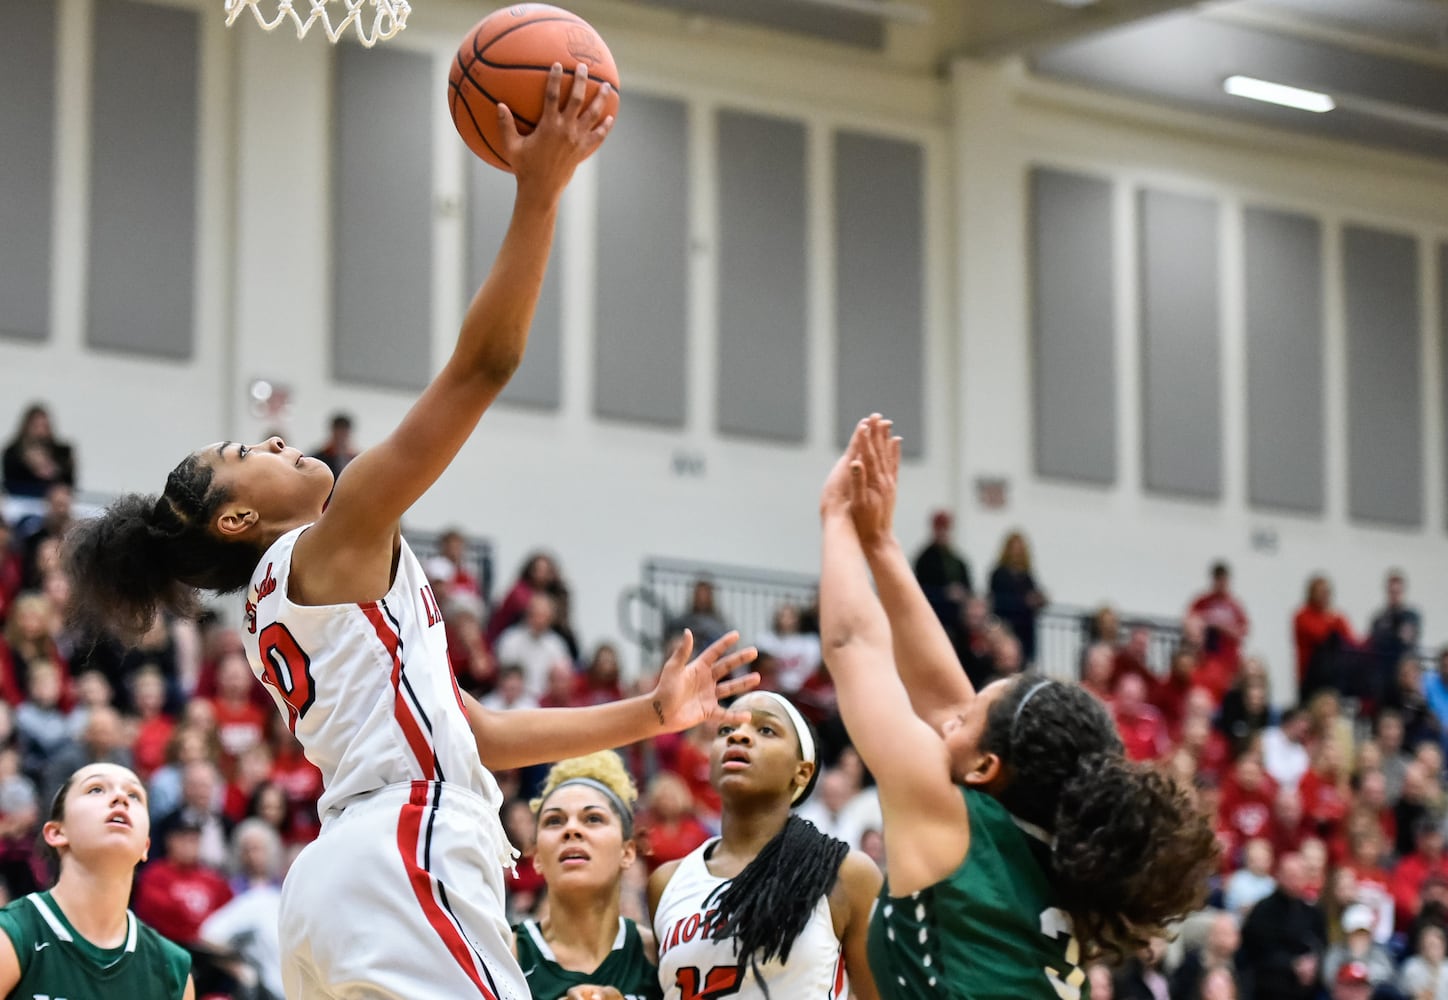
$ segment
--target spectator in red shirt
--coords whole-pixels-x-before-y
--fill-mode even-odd
[[[273,760],[270,747],[264,743],[251,748],[241,755],[233,776],[225,785],[222,813],[226,820],[234,826],[246,818],[253,797],[259,787],[269,781]]]
[[[245,653],[233,652],[225,655],[217,664],[217,694],[211,701],[216,723],[216,734],[221,750],[219,763],[223,776],[229,778],[234,774],[236,763],[240,756],[263,742],[269,718],[277,713],[264,713],[252,700],[253,689],[257,686]]]
[[[536,818],[528,801],[521,798],[513,798],[505,802],[501,810],[500,818],[510,841],[520,854],[515,865],[515,876],[506,879],[508,919],[511,923],[534,913],[538,899],[545,887],[545,879],[535,866],[534,855],[536,844]]]
[[[1448,876],[1448,858],[1444,854],[1444,837],[1436,822],[1430,817],[1423,817],[1416,824],[1413,831],[1416,846],[1414,851],[1400,859],[1391,876],[1391,891],[1395,905],[1397,926],[1406,928],[1413,922],[1421,906],[1423,885],[1430,875]]]
[[[1149,664],[1150,642],[1150,633],[1143,627],[1132,628],[1127,642],[1115,650],[1110,687],[1114,690],[1124,676],[1133,675],[1138,677],[1144,682],[1144,691],[1149,692],[1157,686],[1158,681]]]
[[[460,591],[481,597],[482,593],[481,582],[469,571],[466,548],[466,540],[462,532],[455,528],[449,528],[437,539],[438,557],[450,564],[450,572],[447,579],[442,580],[447,593],[439,591],[437,596],[445,601],[452,597],[456,591]]]
[[[494,688],[497,678],[497,664],[484,638],[483,625],[486,618],[486,608],[481,598],[474,594],[457,591],[444,599],[444,625],[446,634],[449,660],[456,680],[460,687],[480,699]]]
[[[1195,714],[1187,718],[1182,727],[1179,748],[1190,753],[1195,763],[1196,774],[1218,783],[1223,778],[1231,764],[1229,747],[1224,737],[1210,725],[1210,716]]]
[[[485,640],[490,648],[496,643],[498,637],[509,627],[521,621],[532,597],[536,592],[555,596],[562,588],[562,582],[554,561],[544,553],[533,553],[526,560],[517,580],[490,616],[485,633]]]
[[[1112,697],[1112,680],[1115,668],[1115,652],[1111,646],[1101,641],[1088,646],[1083,656],[1082,665],[1081,686],[1100,700],[1109,705]]]
[[[1167,677],[1148,686],[1148,698],[1161,712],[1171,734],[1178,734],[1187,711],[1187,698],[1195,685],[1198,663],[1196,655],[1191,650],[1179,648],[1170,655]],[[1216,699],[1212,699],[1211,705],[1214,709]]]
[[[677,744],[672,759],[668,764],[669,769],[683,780],[696,808],[711,819],[719,816],[722,809],[722,800],[711,782],[710,746],[713,738],[712,732],[707,732],[703,725],[686,732],[683,739]]]
[[[1231,591],[1231,574],[1229,566],[1224,562],[1217,562],[1210,568],[1211,582],[1209,590],[1194,599],[1188,609],[1188,613],[1200,617],[1205,627],[1206,660],[1211,663],[1214,672],[1220,672],[1228,687],[1240,664],[1242,643],[1249,631],[1249,619],[1243,607]]]
[[[1383,865],[1387,852],[1387,843],[1378,828],[1367,817],[1367,825],[1362,829],[1355,831],[1348,837],[1349,854],[1342,864],[1353,871],[1356,878],[1356,902],[1367,906],[1374,914],[1373,938],[1380,943],[1386,943],[1393,933],[1395,922],[1395,904],[1391,889],[1391,876]]]
[[[553,664],[548,670],[546,686],[538,706],[545,708],[561,708],[572,707],[576,705],[577,682],[579,678],[569,661],[561,661]]]
[[[1130,673],[1119,678],[1112,707],[1114,719],[1128,758],[1137,761],[1155,760],[1165,755],[1170,746],[1166,726],[1160,712],[1146,701],[1146,684],[1140,676]]]
[[[1317,748],[1312,765],[1299,784],[1304,813],[1314,835],[1329,841],[1337,836],[1346,817],[1351,798],[1348,776],[1338,744],[1326,741]]]
[[[1297,655],[1298,680],[1300,685],[1306,681],[1309,668],[1314,662],[1314,658],[1331,652],[1333,648],[1349,648],[1357,646],[1358,641],[1349,622],[1332,605],[1332,585],[1325,576],[1316,575],[1309,580],[1305,602],[1294,618],[1294,633]]]
[[[664,770],[649,783],[644,813],[645,819],[640,819],[640,828],[647,841],[647,867],[651,873],[666,862],[685,857],[710,837],[709,832],[694,815],[694,802],[687,785],[675,774]]]
[[[0,513],[0,623],[5,621],[11,604],[20,591],[23,583],[23,558],[14,543],[13,529]]]
[[[166,831],[166,857],[152,861],[140,871],[137,881],[134,908],[137,917],[174,942],[186,945],[199,941],[199,927],[204,920],[232,898],[233,892],[222,873],[199,864],[200,826],[190,818],[181,818]]]
[[[1249,754],[1240,758],[1223,785],[1220,814],[1224,827],[1230,832],[1234,856],[1248,840],[1268,834],[1272,827],[1273,807],[1278,792],[1275,784],[1262,767],[1260,760]]]
[[[624,694],[620,681],[620,665],[615,647],[608,643],[601,643],[596,647],[585,673],[579,677],[575,704],[585,706],[608,703],[622,699]]]
[[[164,711],[167,704],[167,681],[154,666],[144,666],[130,678],[130,702],[136,708],[135,733],[132,742],[132,757],[141,781],[149,781],[157,769],[167,762],[167,747],[178,724]]]

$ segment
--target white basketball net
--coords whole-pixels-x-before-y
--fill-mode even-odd
[[[294,25],[299,39],[303,38],[315,23],[320,23],[329,43],[336,44],[349,27],[354,28],[357,39],[365,47],[370,48],[378,42],[388,40],[404,29],[411,9],[407,0],[224,0],[227,27],[231,26],[244,11],[250,10],[258,24],[267,31],[275,30],[288,18]],[[262,11],[263,6],[275,11],[270,17]],[[337,21],[333,23],[334,8]]]

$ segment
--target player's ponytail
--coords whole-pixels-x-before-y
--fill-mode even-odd
[[[211,522],[228,494],[212,485],[212,468],[190,455],[171,472],[162,496],[127,494],[114,501],[102,515],[79,522],[66,536],[63,555],[73,584],[72,616],[76,625],[132,642],[149,629],[158,611],[192,618],[199,610],[198,589],[229,593],[246,587],[259,555],[250,544],[224,541],[211,530]]]
[[[1017,818],[1038,827],[1052,839],[1052,876],[1063,907],[1072,917],[1074,934],[1089,954],[1119,957],[1137,949],[1170,922],[1199,908],[1208,876],[1217,865],[1217,847],[1211,827],[1187,794],[1162,772],[1126,760],[1113,723],[1101,703],[1080,687],[1024,677],[991,706],[982,747],[1000,756],[1009,780],[997,798]]]

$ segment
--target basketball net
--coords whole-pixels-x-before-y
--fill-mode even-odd
[[[354,28],[358,41],[367,48],[393,37],[404,28],[411,8],[407,0],[224,0],[227,27],[231,26],[244,11],[250,10],[258,24],[265,30],[273,31],[288,17],[294,25],[299,39],[304,38],[313,25],[319,22],[329,42],[335,45],[349,27]],[[369,30],[364,8],[373,7]],[[274,3],[274,14],[268,18],[261,7],[271,8]],[[334,5],[339,19],[335,25],[331,19]],[[295,8],[303,6],[307,8],[305,15]]]

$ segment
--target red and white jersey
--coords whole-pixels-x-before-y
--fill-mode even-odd
[[[492,775],[483,767],[448,660],[445,629],[439,607],[417,558],[403,539],[392,586],[383,600],[361,604],[302,606],[287,599],[293,549],[305,526],[281,536],[260,559],[247,592],[242,635],[248,659],[310,759],[322,772],[324,791],[317,806],[323,822],[340,813],[351,801],[389,785],[420,780],[448,782],[472,790],[489,802],[495,815],[502,798]],[[498,843],[507,843],[499,828]]]
[[[690,1000],[697,997],[730,996],[745,1000],[764,1000],[765,994],[749,962],[739,959],[736,939],[711,940],[717,917],[717,899],[729,881],[709,873],[706,860],[719,840],[715,837],[682,859],[660,896],[653,923],[658,947],[660,980],[666,1000]],[[849,995],[841,942],[835,934],[828,896],[822,894],[801,933],[793,942],[787,964],[776,957],[758,969],[774,1000],[841,1000]]]

